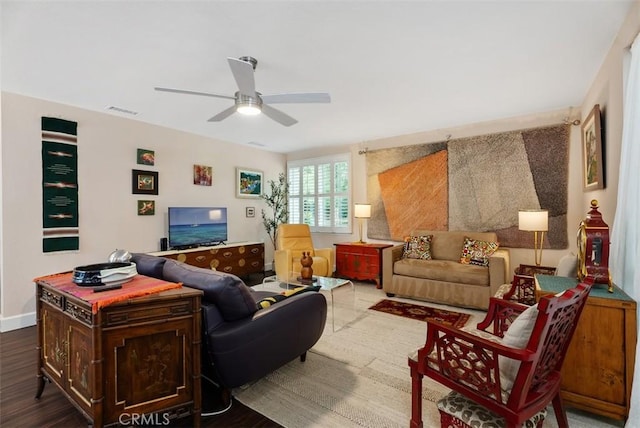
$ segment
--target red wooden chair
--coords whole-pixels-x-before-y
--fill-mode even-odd
[[[542,426],[547,407],[551,401],[560,428],[569,427],[560,395],[561,368],[568,347],[591,287],[591,283],[580,283],[577,287],[566,291],[560,295],[542,297],[537,305],[529,307],[515,302],[492,297],[487,315],[474,332],[452,328],[432,321],[428,322],[426,345],[409,358],[412,380],[412,413],[410,427],[416,428],[422,427],[422,378],[424,374],[453,390],[438,403],[442,426],[466,427],[472,425],[471,417],[491,418],[500,426],[512,427],[525,426]]]
[[[507,292],[502,297],[503,299],[512,300],[528,305],[532,305],[535,304],[535,282],[534,277],[536,274],[555,275],[556,268],[554,267],[527,265],[521,264],[515,271],[511,286]]]

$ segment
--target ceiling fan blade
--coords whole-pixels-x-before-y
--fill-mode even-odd
[[[261,95],[262,101],[269,104],[280,103],[331,103],[331,98],[329,93],[286,93],[284,94]]]
[[[235,100],[235,97],[210,93],[201,92],[186,90],[168,88],[158,87],[153,87],[156,91],[176,93],[183,94],[203,96],[228,99]]]
[[[267,116],[277,122],[285,126],[291,126],[298,122],[297,120],[291,117],[283,112],[270,106],[263,103],[262,108],[262,112]]]
[[[224,120],[236,111],[236,107],[237,106],[233,105],[214,116],[209,119],[208,118],[208,122],[218,122]]]
[[[256,94],[255,87],[254,71],[253,66],[251,63],[238,59],[229,57],[228,60],[230,67],[237,84],[240,93],[247,96],[255,98]]]

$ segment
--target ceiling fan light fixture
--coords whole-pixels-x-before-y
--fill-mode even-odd
[[[255,105],[238,105],[236,111],[241,114],[250,116],[255,115],[257,115],[261,113],[261,108]]]
[[[251,115],[251,116],[260,114],[262,109],[262,101],[257,93],[255,98],[240,93],[236,93],[236,111],[241,114],[246,115]]]

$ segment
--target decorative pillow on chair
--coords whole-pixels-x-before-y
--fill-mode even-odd
[[[465,264],[469,264],[481,266],[488,266],[489,262],[489,257],[491,257],[499,247],[499,243],[470,239],[472,238],[465,237],[464,243],[461,256],[460,263]]]
[[[577,273],[578,259],[576,255],[572,253],[564,256],[559,260],[555,275],[565,277],[577,278]]]
[[[509,327],[502,340],[502,345],[514,348],[523,349],[527,345],[533,330],[538,314],[538,306],[536,304],[528,308],[517,317]],[[501,388],[506,391],[510,391],[512,387],[518,372],[520,366],[520,362],[510,358],[499,356],[500,380]]]
[[[410,236],[405,238],[405,243],[402,258],[428,260],[432,260],[431,251],[431,243],[433,236],[431,235],[427,235],[425,236]]]
[[[290,290],[285,291],[279,294],[264,298],[257,302],[256,305],[257,309],[265,309],[276,303],[286,299],[286,298],[305,292],[315,291],[319,291],[321,287],[318,285],[316,286],[300,287]]]

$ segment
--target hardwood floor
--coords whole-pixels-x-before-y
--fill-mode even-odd
[[[0,427],[5,428],[38,427],[53,427],[78,428],[87,426],[87,421],[54,384],[47,384],[40,399],[35,399],[37,387],[36,379],[37,363],[37,329],[33,326],[0,334]],[[201,418],[201,427],[281,427],[278,424],[245,406],[234,399],[231,409],[220,415]],[[212,385],[202,379],[203,389],[202,399],[203,414],[222,407],[219,395]],[[189,427],[193,425],[190,418],[173,421],[168,427]]]

